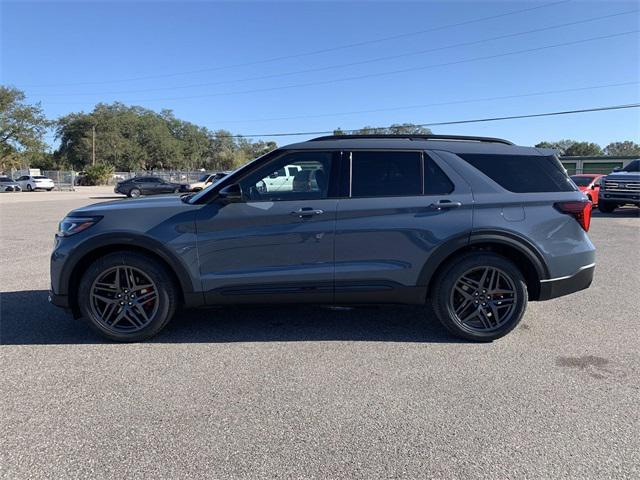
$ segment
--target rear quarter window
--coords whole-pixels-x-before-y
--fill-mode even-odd
[[[519,193],[554,192],[565,191],[575,191],[576,188],[555,156],[498,155],[478,154],[459,154],[460,157],[504,188],[512,192]]]

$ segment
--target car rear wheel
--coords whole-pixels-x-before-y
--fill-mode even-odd
[[[603,213],[611,213],[617,208],[617,204],[609,202],[600,201],[598,207],[599,211]]]
[[[82,278],[78,294],[78,304],[83,316],[94,330],[110,340],[125,342],[133,342],[148,339],[163,329],[173,316],[177,305],[177,289],[171,277],[162,264],[152,258],[142,254],[125,252],[116,252],[100,258],[90,265]]]
[[[136,198],[140,197],[141,193],[139,189],[135,188],[131,189],[128,195],[128,196],[132,198]]]
[[[436,315],[443,325],[453,334],[464,339],[481,342],[488,342],[502,337],[515,328],[520,321],[526,309],[528,298],[527,286],[522,274],[511,261],[499,255],[491,253],[470,253],[448,264],[435,280],[431,298]]]

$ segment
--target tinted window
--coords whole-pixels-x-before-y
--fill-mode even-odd
[[[248,201],[275,201],[321,199],[327,198],[332,159],[334,154],[330,152],[295,152],[283,156],[265,165],[249,175],[239,183],[243,193]],[[294,176],[284,175],[285,167],[293,166],[289,169]]]
[[[384,151],[374,152],[358,152],[351,152],[352,163],[351,167],[352,173],[351,197],[413,196],[422,194],[421,154],[417,152]]]
[[[581,186],[584,187],[589,186],[593,179],[592,177],[576,176],[572,176],[571,178],[577,186]]]
[[[448,194],[452,192],[455,187],[451,181],[435,162],[427,155],[424,156],[424,195],[437,195]]]
[[[555,156],[494,155],[478,154],[460,154],[459,156],[507,190],[518,193],[550,192],[563,191],[575,191],[576,189],[560,163]]]
[[[9,178],[5,176],[6,177],[0,177],[0,182],[11,182],[13,181]]]

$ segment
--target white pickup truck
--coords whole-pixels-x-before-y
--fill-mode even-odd
[[[302,170],[302,167],[298,165],[288,165],[274,172],[270,175],[262,180],[265,185],[260,185],[262,192],[274,192],[291,191],[293,188],[293,181],[296,174]]]

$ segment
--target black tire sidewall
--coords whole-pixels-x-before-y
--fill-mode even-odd
[[[166,326],[174,314],[177,302],[176,289],[171,277],[160,263],[154,259],[142,254],[130,252],[115,252],[100,258],[90,265],[83,275],[78,289],[78,304],[83,317],[96,332],[110,340],[122,342],[135,342],[147,339],[155,335]],[[112,331],[95,318],[91,310],[90,301],[91,287],[96,278],[109,268],[124,265],[138,268],[151,278],[156,285],[158,292],[158,310],[150,323],[141,330],[133,333],[125,333]]]
[[[438,318],[445,328],[453,334],[464,339],[479,342],[489,342],[505,336],[516,327],[524,315],[528,301],[528,291],[523,275],[514,263],[499,254],[478,252],[468,254],[450,263],[442,272],[435,281],[432,296],[433,307]],[[450,294],[460,276],[470,269],[483,266],[496,267],[509,276],[514,284],[517,295],[515,310],[510,320],[499,328],[489,332],[471,332],[461,327],[454,319],[449,302]]]
[[[617,204],[616,204],[609,202],[599,201],[598,208],[600,212],[605,213],[611,213],[617,208]]]

